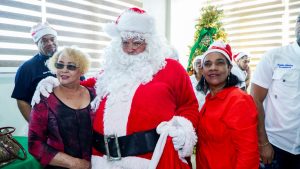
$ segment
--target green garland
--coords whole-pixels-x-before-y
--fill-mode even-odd
[[[223,24],[219,21],[223,16],[223,10],[218,10],[217,7],[209,5],[201,9],[202,13],[202,15],[199,19],[198,24],[195,26],[197,30],[195,33],[194,38],[194,44],[191,48],[191,51],[189,56],[188,63],[187,71],[191,74],[192,72],[192,62],[195,57],[204,53],[208,48],[212,42],[218,39],[223,39],[221,40],[226,41],[227,34],[225,32],[224,28],[222,28]]]

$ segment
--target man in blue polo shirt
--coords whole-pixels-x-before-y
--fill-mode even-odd
[[[18,107],[24,118],[28,121],[29,119],[29,115],[31,111],[31,100],[37,85],[40,81],[42,79],[48,76],[54,76],[49,70],[45,64],[46,61],[56,52],[58,44],[57,41],[57,32],[47,23],[40,23],[32,27],[31,32],[32,37],[34,41],[38,48],[38,53],[32,58],[21,65],[18,70],[15,77],[15,86],[11,97],[16,99]]]

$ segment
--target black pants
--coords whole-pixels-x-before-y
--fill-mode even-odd
[[[273,160],[271,164],[267,164],[263,165],[263,164],[260,165],[260,169],[300,169],[300,153],[299,155],[295,155],[278,148],[273,145],[272,144],[274,151],[275,155]]]

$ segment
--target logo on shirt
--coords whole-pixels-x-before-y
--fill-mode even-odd
[[[277,64],[278,68],[292,68],[294,66],[291,64]]]
[[[50,71],[45,71],[47,72],[43,72],[43,74],[47,74],[52,72]]]

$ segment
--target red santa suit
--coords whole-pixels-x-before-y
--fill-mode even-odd
[[[154,129],[162,122],[171,120],[175,116],[180,116],[180,123],[188,129],[188,124],[185,123],[197,124],[198,118],[198,106],[189,77],[184,69],[178,62],[167,58],[165,67],[156,74],[151,81],[145,84],[132,84],[131,89],[128,93],[122,93],[125,91],[115,92],[115,97],[110,100],[110,95],[106,96],[100,103],[96,113],[93,126],[95,131],[103,135],[115,133],[119,136],[130,135],[134,133]],[[135,156],[125,157],[118,161],[111,162],[104,158],[98,158],[97,164],[100,168],[138,168],[136,169],[148,168],[153,153],[148,153]],[[166,168],[190,168],[189,165],[181,160],[179,154],[174,148],[171,137],[168,137],[161,157],[157,168],[165,169]],[[104,155],[93,148],[93,154],[100,157]]]
[[[104,62],[102,66],[103,71],[95,78],[90,79],[80,84],[96,88],[96,96],[92,103],[92,107],[96,110],[93,127],[94,128],[92,166],[93,169],[162,169],[170,168],[175,169],[186,169],[191,168],[185,158],[191,156],[197,140],[195,128],[198,124],[198,103],[191,84],[188,74],[181,65],[177,61],[170,59],[165,59],[172,55],[171,47],[164,43],[154,29],[154,21],[152,17],[145,13],[145,11],[135,8],[130,8],[122,13],[118,18],[116,22],[106,25],[103,29],[112,39],[102,56]]]
[[[190,168],[185,158],[192,155],[193,148],[197,140],[196,133],[194,129],[198,121],[198,104],[188,75],[184,69],[177,61],[165,58],[171,55],[171,48],[161,41],[154,28],[154,23],[153,18],[140,9],[135,8],[131,8],[121,14],[115,23],[108,24],[103,28],[112,38],[110,45],[106,48],[103,55],[104,63],[102,67],[104,71],[95,79],[89,80],[89,85],[95,85],[97,95],[92,104],[96,111],[93,127],[94,129],[94,141],[93,148],[92,167],[96,169],[163,169],[167,168],[180,169]],[[134,45],[137,41],[136,50],[138,45],[144,45],[144,49],[134,54],[124,49],[125,45]],[[131,44],[127,41],[135,42]]]

